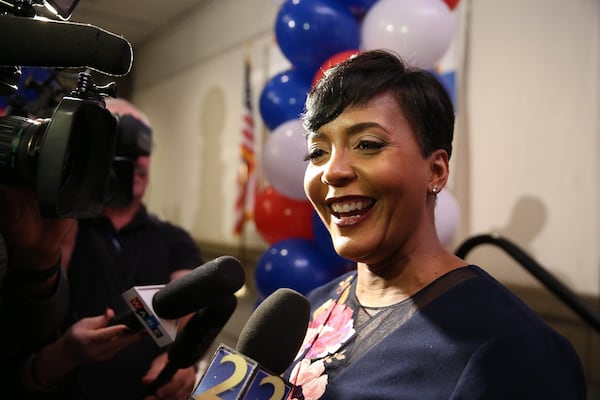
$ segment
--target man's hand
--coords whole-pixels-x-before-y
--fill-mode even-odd
[[[144,398],[144,400],[187,400],[194,388],[196,381],[196,372],[194,367],[178,369],[169,382],[158,388],[154,394]],[[145,376],[142,379],[142,383],[149,386],[158,376],[168,361],[167,353],[163,353],[154,360]]]
[[[146,332],[131,333],[126,325],[121,325],[108,326],[109,322],[116,315],[112,309],[107,309],[105,314],[81,319],[74,324],[57,340],[47,345],[39,351],[30,367],[38,384],[47,387],[52,387],[59,383],[66,375],[79,366],[112,358],[120,351],[142,338]]]

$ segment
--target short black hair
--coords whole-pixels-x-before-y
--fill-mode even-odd
[[[302,118],[306,132],[315,132],[323,125],[331,121],[341,114],[348,107],[364,105],[377,95],[392,92],[415,133],[424,158],[437,149],[444,149],[451,156],[455,117],[453,104],[446,90],[433,74],[424,69],[408,66],[398,55],[386,50],[372,50],[359,53],[329,69],[308,94]]]

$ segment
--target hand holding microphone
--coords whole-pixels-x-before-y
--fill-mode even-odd
[[[119,327],[107,327],[106,323],[114,314],[113,310],[107,309],[104,315],[95,316],[83,318],[76,322],[63,334],[56,340],[46,345],[31,356],[27,362],[20,366],[20,376],[26,387],[31,388],[50,388],[59,384],[67,375],[80,366],[109,359],[143,337],[139,334],[124,334],[123,329]]]
[[[155,393],[158,388],[168,383],[178,370],[192,366],[206,351],[232,315],[237,305],[237,300],[234,293],[241,288],[245,280],[245,275],[242,265],[236,258],[229,256],[221,256],[198,267],[189,273],[170,282],[144,301],[138,297],[132,297],[130,304],[140,318],[139,305],[143,302],[144,308],[142,321],[147,321],[150,313],[156,316],[158,321],[163,322],[162,318],[175,319],[194,313],[183,328],[178,332],[167,350],[168,362],[157,377],[147,388],[144,395],[149,396]],[[156,333],[156,327],[146,324],[152,334]],[[129,292],[137,293],[139,288],[132,288]]]
[[[237,300],[234,294],[230,294],[220,299],[214,303],[196,312],[177,335],[174,341],[169,347],[167,351],[168,357],[168,362],[157,377],[148,387],[145,393],[145,397],[155,393],[158,388],[169,382],[178,370],[190,367],[206,353],[206,352],[232,315],[237,305]]]
[[[150,334],[157,344],[162,347],[172,342],[175,334],[176,326],[172,321],[219,301],[223,297],[234,293],[242,287],[245,281],[245,275],[242,265],[236,258],[229,256],[222,256],[197,267],[187,274],[176,279],[165,285],[160,286],[141,286],[135,287],[123,293],[123,297],[131,310],[118,315],[110,324],[125,323],[131,330],[147,329]]]

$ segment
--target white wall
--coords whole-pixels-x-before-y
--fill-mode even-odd
[[[493,231],[512,239],[568,285],[584,292],[598,294],[600,283],[600,211],[600,162],[599,112],[600,108],[600,3],[596,0],[580,0],[568,2],[556,0],[513,0],[509,1],[473,0],[472,7],[467,92],[469,152],[470,210],[470,232],[476,233]],[[485,266],[496,275],[508,281],[519,281],[528,278],[527,274],[495,253],[485,254]]]
[[[249,56],[253,70],[251,77],[257,141],[262,142],[265,133],[258,107],[258,98],[266,80],[274,73],[271,69],[283,70],[289,65],[272,41],[271,31],[277,9],[274,0],[212,1],[146,47],[136,51],[134,101],[151,117],[156,135],[156,147],[153,155],[152,184],[147,201],[150,209],[188,228],[198,240],[236,245],[240,239],[232,235],[237,173],[240,161],[239,148],[242,120],[244,58]],[[267,244],[256,231],[253,224],[249,224],[245,236],[247,246],[265,248]],[[260,162],[260,146],[256,156]]]
[[[461,82],[462,94],[457,126],[451,187],[462,208],[461,226],[455,243],[475,234],[495,232],[513,240],[570,287],[581,293],[598,295],[600,291],[600,64],[600,3],[596,0],[461,0],[460,9],[468,12],[466,57]],[[258,97],[266,79],[287,66],[274,41],[273,28],[279,0],[214,0],[135,52],[134,100],[152,119],[157,144],[151,174],[152,186],[146,202],[152,210],[186,227],[200,240],[236,245],[239,240],[231,235],[242,109],[243,59],[249,54],[255,68],[252,76],[257,134],[265,136],[258,109]],[[467,259],[480,264],[502,280],[513,283],[537,284],[519,267],[497,249],[476,248]],[[251,226],[247,234],[247,245],[266,249],[266,244]]]

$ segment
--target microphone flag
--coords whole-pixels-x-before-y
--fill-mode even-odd
[[[224,344],[220,344],[213,356],[212,360],[202,378],[195,389],[190,398],[194,400],[282,400],[286,399],[291,390],[291,385],[280,376],[273,374],[262,367],[254,360]]]
[[[154,311],[152,304],[152,299],[157,292],[166,285],[150,285],[148,286],[136,286],[122,293],[122,297],[140,322],[146,329],[155,342],[159,347],[163,347],[173,342],[176,336],[179,319],[171,320],[160,318]]]

